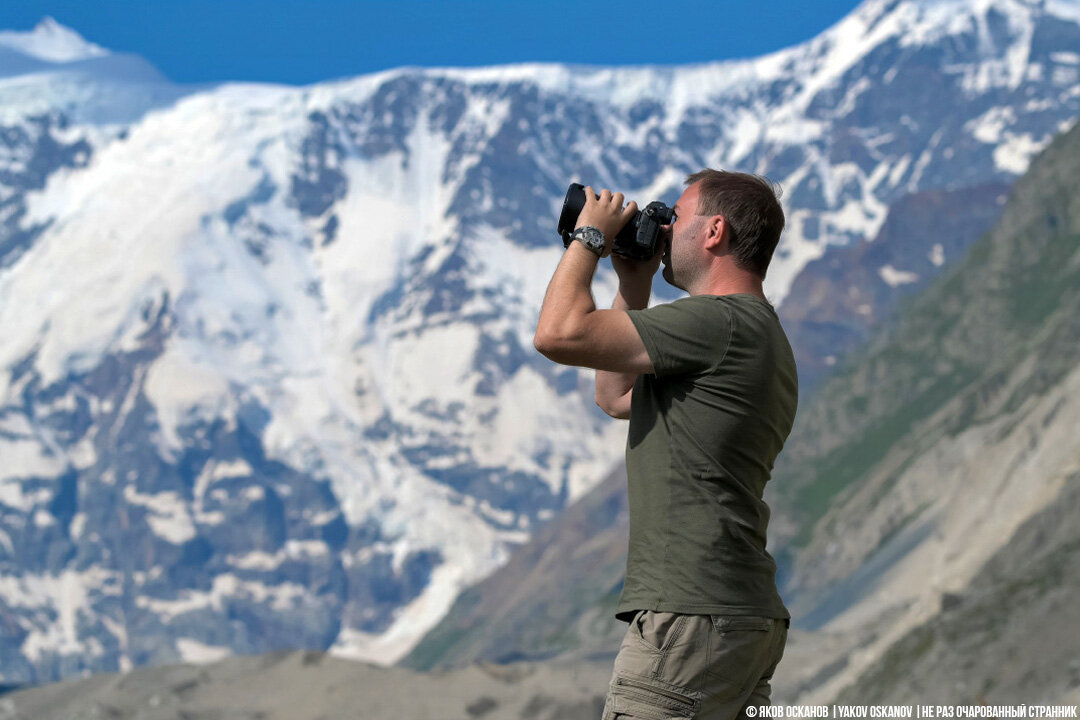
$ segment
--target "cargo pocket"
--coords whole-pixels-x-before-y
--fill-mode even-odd
[[[712,615],[713,631],[710,637],[706,672],[713,680],[707,683],[709,695],[738,695],[750,689],[757,681],[769,662],[775,622],[772,618],[753,616]]]
[[[615,717],[622,715],[632,718],[640,718],[644,720],[691,720],[695,716],[700,702],[696,695],[687,690],[654,680],[622,675],[618,675],[614,678],[610,691],[610,710]]]

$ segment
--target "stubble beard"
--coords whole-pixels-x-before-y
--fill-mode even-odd
[[[668,284],[678,289],[688,292],[684,286],[686,283],[680,284],[680,280],[686,280],[681,277],[678,280],[675,275],[675,270],[672,265],[673,259],[674,231],[668,236],[663,263],[662,276]],[[697,225],[695,225],[688,230],[692,238],[697,229]],[[683,273],[684,272],[680,272],[680,277]]]

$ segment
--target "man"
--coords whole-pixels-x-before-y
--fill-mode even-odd
[[[761,498],[775,459],[792,427],[797,401],[797,377],[792,352],[774,310],[763,294],[762,282],[785,221],[772,185],[758,176],[705,169],[690,176],[666,235],[663,277],[690,296],[647,309],[652,280],[662,258],[637,262],[611,256],[620,285],[612,310],[596,310],[590,287],[599,258],[609,256],[615,235],[638,210],[634,202],[623,208],[623,194],[586,188],[586,201],[571,242],[552,278],[543,303],[534,342],[537,350],[558,363],[596,368],[596,402],[612,417],[630,419],[626,456],[630,517],[627,574],[615,617],[630,623],[616,660],[603,720],[621,717],[662,718],[747,718],[746,707],[769,704],[770,679],[783,653],[790,616],[775,586],[775,563],[765,548],[769,509]]]

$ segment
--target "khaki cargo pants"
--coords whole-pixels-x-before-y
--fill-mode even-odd
[[[718,615],[690,615],[641,609],[631,621],[617,657],[603,713],[603,720],[616,720],[621,718],[719,720],[746,718],[745,706],[769,705],[770,679],[782,656],[786,641],[788,620],[754,616]]]

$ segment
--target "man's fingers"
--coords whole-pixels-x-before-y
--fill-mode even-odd
[[[598,224],[605,224],[609,221],[600,219],[604,216],[611,218],[611,222],[618,223],[624,226],[638,211],[637,203],[632,201],[624,207],[625,196],[622,192],[613,193],[607,189],[601,189],[598,194],[591,186],[585,186],[586,200],[586,207],[590,209],[589,219]],[[601,213],[601,215],[592,216],[596,213]],[[607,230],[612,231],[613,226]]]

